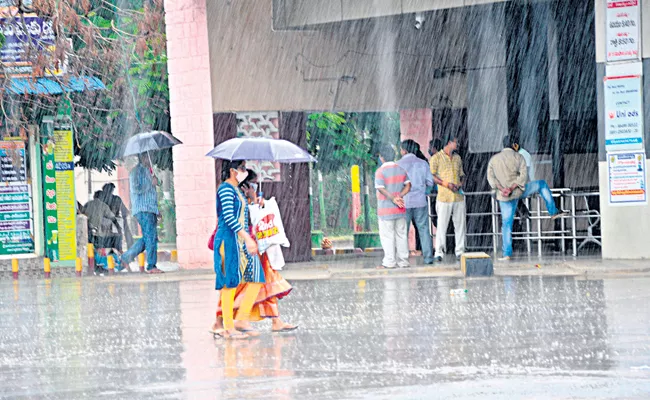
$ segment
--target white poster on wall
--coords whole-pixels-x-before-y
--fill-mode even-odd
[[[607,153],[609,184],[608,190],[609,196],[609,204],[615,206],[635,206],[647,204],[647,191],[645,167],[645,151],[639,151],[637,152],[613,153]]]
[[[606,21],[607,57],[608,62],[639,59],[640,51],[640,21],[639,0],[615,1],[608,0],[607,3]]]
[[[604,79],[605,127],[605,142],[607,151],[638,150],[643,148],[643,111],[641,63],[634,63],[620,66],[608,66],[607,75]]]

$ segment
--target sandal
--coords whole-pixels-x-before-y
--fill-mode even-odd
[[[240,332],[234,333],[227,333],[229,332],[225,330],[219,334],[217,335],[225,339],[230,340],[243,340],[251,338],[248,334]]]
[[[277,330],[272,330],[273,333],[283,333],[295,331],[300,326],[296,325],[293,325],[285,324],[281,329]]]
[[[249,336],[250,337],[257,337],[261,335],[261,333],[260,332],[253,329],[237,329],[238,332],[243,333]]]
[[[161,270],[156,267],[155,267],[151,269],[146,271],[148,275],[149,274],[161,274],[165,272]]]
[[[220,336],[225,330],[224,328],[214,329],[212,327],[207,331],[210,333],[214,335]]]

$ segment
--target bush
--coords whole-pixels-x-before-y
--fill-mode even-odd
[[[375,208],[371,208],[370,211],[370,231],[373,232],[377,232],[378,230],[378,220],[377,211]],[[365,217],[363,213],[357,218],[357,221],[355,222],[363,228],[364,226],[365,221]]]

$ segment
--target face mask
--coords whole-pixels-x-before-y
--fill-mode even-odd
[[[248,172],[246,171],[241,171],[237,170],[237,173],[236,178],[239,183],[243,182],[248,176]]]
[[[258,184],[256,183],[251,183],[251,187],[253,190],[253,191],[257,192],[258,190]]]
[[[378,159],[378,165],[382,165],[383,163],[381,159],[381,157],[378,157],[377,161]]]

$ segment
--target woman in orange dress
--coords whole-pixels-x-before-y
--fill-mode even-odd
[[[298,326],[285,323],[280,317],[278,306],[278,301],[290,293],[292,289],[291,285],[276,271],[272,267],[266,254],[260,256],[265,278],[265,282],[258,294],[250,315],[239,319],[239,308],[248,288],[248,284],[240,285],[236,291],[234,305],[236,329],[251,336],[256,336],[260,334],[252,328],[249,321],[255,322],[267,318],[272,319],[272,332],[289,332],[295,330]],[[257,197],[257,174],[249,168],[247,177],[240,185],[250,204],[263,204],[263,199]],[[216,320],[210,332],[216,333],[223,329],[221,301],[219,299],[216,315]]]

